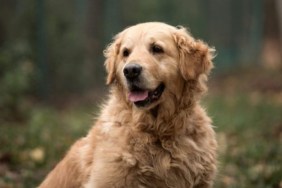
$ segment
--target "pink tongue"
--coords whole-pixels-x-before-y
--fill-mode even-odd
[[[148,91],[142,91],[138,92],[130,92],[128,97],[131,102],[136,102],[145,100],[148,96]]]

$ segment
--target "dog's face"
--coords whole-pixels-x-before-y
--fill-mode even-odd
[[[185,81],[198,78],[201,74],[207,74],[211,68],[212,50],[203,42],[194,40],[183,28],[179,29],[162,23],[145,23],[136,25],[126,29],[117,35],[113,43],[105,51],[106,60],[105,65],[108,73],[107,82],[109,84],[116,82],[123,86],[124,94],[128,101],[133,103],[138,107],[152,108],[166,99],[162,97],[164,92],[179,93]]]

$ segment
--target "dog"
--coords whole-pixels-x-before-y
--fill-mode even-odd
[[[110,89],[109,98],[101,109],[101,113],[95,124],[86,137],[80,139],[74,144],[64,158],[49,174],[39,187],[44,188],[74,188],[78,187],[89,188],[177,188],[212,187],[217,172],[217,144],[211,120],[199,103],[202,95],[205,93],[207,76],[213,67],[214,49],[202,41],[196,39],[183,27],[174,27],[160,22],[150,22],[135,25],[127,28],[115,36],[113,41],[104,51],[107,76],[106,82]]]

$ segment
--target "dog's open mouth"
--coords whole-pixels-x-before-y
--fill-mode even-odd
[[[146,90],[136,87],[135,87],[130,91],[128,96],[129,100],[135,104],[136,106],[141,107],[145,106],[154,102],[158,100],[161,96],[165,88],[165,86],[162,82],[156,89],[152,91]]]

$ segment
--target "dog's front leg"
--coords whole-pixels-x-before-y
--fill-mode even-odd
[[[83,138],[75,143],[62,161],[49,173],[47,177],[42,183],[39,187],[40,188],[77,188],[82,187],[89,175],[88,172],[91,170],[88,170],[87,166],[91,166],[89,164],[92,160],[92,156],[86,154],[88,153],[85,152],[89,151],[89,147],[88,143],[87,138]],[[88,163],[88,165],[85,164]]]

